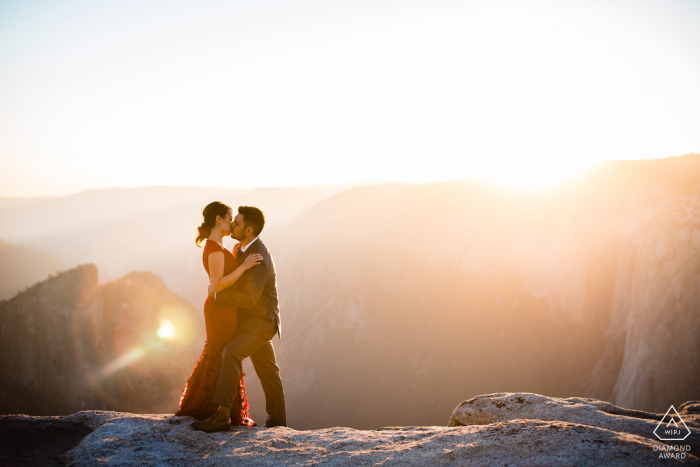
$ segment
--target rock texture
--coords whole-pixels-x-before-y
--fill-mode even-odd
[[[162,280],[150,273],[132,273],[117,281],[99,287],[95,265],[85,265],[60,274],[36,285],[5,302],[0,302],[0,413],[26,413],[40,415],[67,414],[86,409],[114,409],[136,412],[159,412],[176,410],[181,390],[201,351],[203,342],[201,316],[188,302],[167,289]],[[162,340],[157,333],[165,319],[176,331]]]
[[[192,430],[189,426],[190,418],[164,415],[141,415],[113,412],[81,412],[68,417],[46,419],[25,417],[0,417],[0,427],[21,423],[82,425],[91,431],[78,445],[57,457],[68,466],[117,465],[121,466],[164,465],[201,466],[220,465],[378,465],[401,466],[448,465],[490,466],[499,465],[526,466],[630,466],[649,465],[658,461],[659,443],[644,437],[566,421],[515,420],[477,426],[441,427],[387,427],[374,430],[358,430],[343,427],[306,431],[299,431],[288,428],[240,428],[227,432],[208,434]],[[697,465],[698,458],[687,454],[681,458],[663,459],[666,465]],[[15,459],[21,455],[26,459],[29,452],[15,452]],[[9,463],[14,460],[6,454],[2,454]],[[15,438],[22,437],[15,429]],[[34,446],[41,449],[41,441]]]
[[[529,393],[498,393],[478,396],[463,402],[454,410],[449,419],[448,426],[460,426],[483,425],[522,419],[567,422],[597,427],[607,430],[631,434],[657,441],[654,431],[664,415],[626,409],[595,399],[573,397],[564,399],[550,397]],[[700,454],[700,401],[691,401],[679,406],[678,411],[691,433],[684,441],[673,444],[691,445],[693,453]]]

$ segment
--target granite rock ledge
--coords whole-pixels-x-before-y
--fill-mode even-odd
[[[115,412],[87,411],[64,417],[37,417],[11,414],[0,418],[0,463],[12,465],[126,466],[147,465],[203,466],[216,465],[346,465],[421,466],[425,465],[514,466],[626,466],[651,465],[660,461],[665,465],[700,465],[696,437],[691,443],[689,451],[676,452],[677,456],[659,459],[661,448],[669,445],[654,439],[653,431],[663,415],[625,410],[602,401],[575,398],[561,399],[525,393],[501,393],[480,396],[461,403],[451,415],[448,426],[425,426],[385,427],[374,430],[360,430],[342,427],[303,431],[286,428],[239,427],[227,432],[208,434],[192,430],[189,424],[193,419],[168,415],[147,415]],[[694,437],[700,429],[699,405],[696,401],[681,405],[679,411]]]

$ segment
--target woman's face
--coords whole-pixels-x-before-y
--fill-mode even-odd
[[[225,217],[223,218],[217,216],[217,223],[221,231],[223,236],[228,236],[231,231],[231,224],[233,219],[233,215],[232,210],[229,209]]]

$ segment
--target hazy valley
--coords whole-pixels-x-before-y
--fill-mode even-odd
[[[118,406],[113,394],[127,401],[147,383],[109,387],[108,398],[84,399],[85,403],[118,410],[174,411],[177,406],[176,386],[189,374],[204,340],[201,312],[207,281],[193,237],[204,204],[216,198],[235,206],[254,203],[266,212],[269,222],[262,236],[276,258],[284,338],[274,341],[285,386],[290,426],[300,429],[334,426],[445,425],[447,414],[465,398],[495,392],[536,392],[547,396],[590,396],[629,408],[664,413],[669,405],[700,398],[700,155],[651,161],[610,162],[573,184],[541,193],[508,192],[467,180],[420,185],[390,184],[369,186],[239,190],[161,188],[102,191],[68,197],[29,200],[0,199],[0,238],[50,255],[68,267],[83,263],[96,263],[102,283],[118,279],[132,270],[151,271],[164,279],[169,288],[194,304],[182,306],[193,321],[178,324],[178,332],[192,330],[188,342],[159,357],[158,371],[168,374],[163,404]],[[86,308],[74,301],[41,301],[61,275],[1,305],[2,317],[49,322],[53,341],[30,325],[13,324],[14,344],[3,343],[3,394],[12,394],[14,383],[45,385],[36,372],[15,372],[13,364],[34,368],[49,352],[47,346],[69,347],[73,314],[91,323],[100,317],[102,347],[95,347],[96,369],[152,338],[161,322],[159,312],[168,300],[187,303],[159,285],[160,294],[144,296],[137,282],[154,283],[153,275],[129,276],[132,286],[97,285],[96,270],[70,293],[102,296]],[[264,421],[264,398],[251,366],[246,366],[252,417]],[[59,366],[73,381],[82,375],[68,352]],[[125,302],[146,303],[137,315],[109,308]],[[42,229],[27,220],[38,213],[47,221]],[[29,412],[30,402],[2,409]],[[47,318],[57,313],[67,318],[54,323]],[[129,346],[116,346],[116,337],[129,340]],[[111,376],[132,374],[128,366]]]

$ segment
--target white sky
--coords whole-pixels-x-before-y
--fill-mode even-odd
[[[553,2],[328,0],[320,1],[34,1],[0,1],[0,196],[54,195],[110,186],[179,185],[254,187],[377,181],[433,181],[479,175],[513,185],[555,180],[597,160],[659,158],[700,151],[700,1],[609,1]]]

